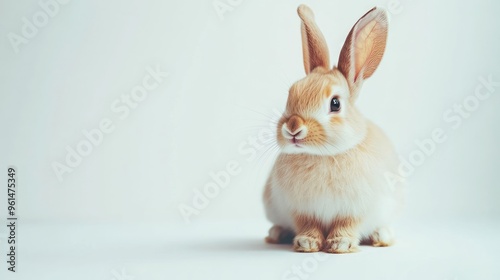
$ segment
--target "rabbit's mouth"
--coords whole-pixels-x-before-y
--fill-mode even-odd
[[[304,139],[297,139],[296,137],[292,137],[294,138],[290,139],[290,141],[295,147],[302,148],[301,142],[302,144],[303,140]]]

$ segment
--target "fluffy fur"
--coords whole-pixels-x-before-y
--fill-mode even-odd
[[[297,9],[302,22],[302,40],[306,77],[294,84],[290,89],[286,109],[277,126],[277,141],[281,150],[265,186],[264,201],[267,217],[274,225],[265,241],[272,243],[292,242],[295,250],[301,252],[313,252],[322,250],[334,253],[356,252],[360,241],[365,240],[376,246],[389,246],[395,240],[390,226],[402,204],[402,186],[392,186],[386,179],[387,171],[397,175],[397,157],[390,142],[380,128],[365,118],[356,108],[355,103],[363,81],[374,73],[383,55],[387,34],[387,17],[385,11],[378,8],[372,9],[355,24],[347,38],[339,58],[338,67],[329,68],[328,49],[324,38],[314,21],[314,15],[307,6],[302,5]],[[330,112],[330,102],[335,96],[342,106],[339,112]]]

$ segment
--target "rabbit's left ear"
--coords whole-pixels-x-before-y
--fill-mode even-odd
[[[329,59],[329,53],[325,38],[315,23],[313,11],[306,5],[302,4],[297,9],[298,14],[302,21],[301,26],[303,57],[305,72],[308,74],[318,67],[322,67],[328,70],[330,66]]]
[[[374,73],[380,62],[384,53],[387,39],[388,27],[387,15],[384,9],[375,7],[358,20],[351,30],[347,38],[341,51],[338,64],[338,68],[344,75],[347,79],[351,89],[357,89],[361,84],[363,80],[368,78]]]

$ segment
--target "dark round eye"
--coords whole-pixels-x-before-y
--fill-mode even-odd
[[[339,111],[341,107],[340,102],[337,97],[333,97],[335,98],[332,98],[330,105],[330,112],[337,112]]]

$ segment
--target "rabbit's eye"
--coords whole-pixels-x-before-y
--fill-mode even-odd
[[[340,102],[337,97],[333,97],[335,98],[332,98],[330,105],[330,111],[333,112],[337,112],[339,111],[341,107]]]

